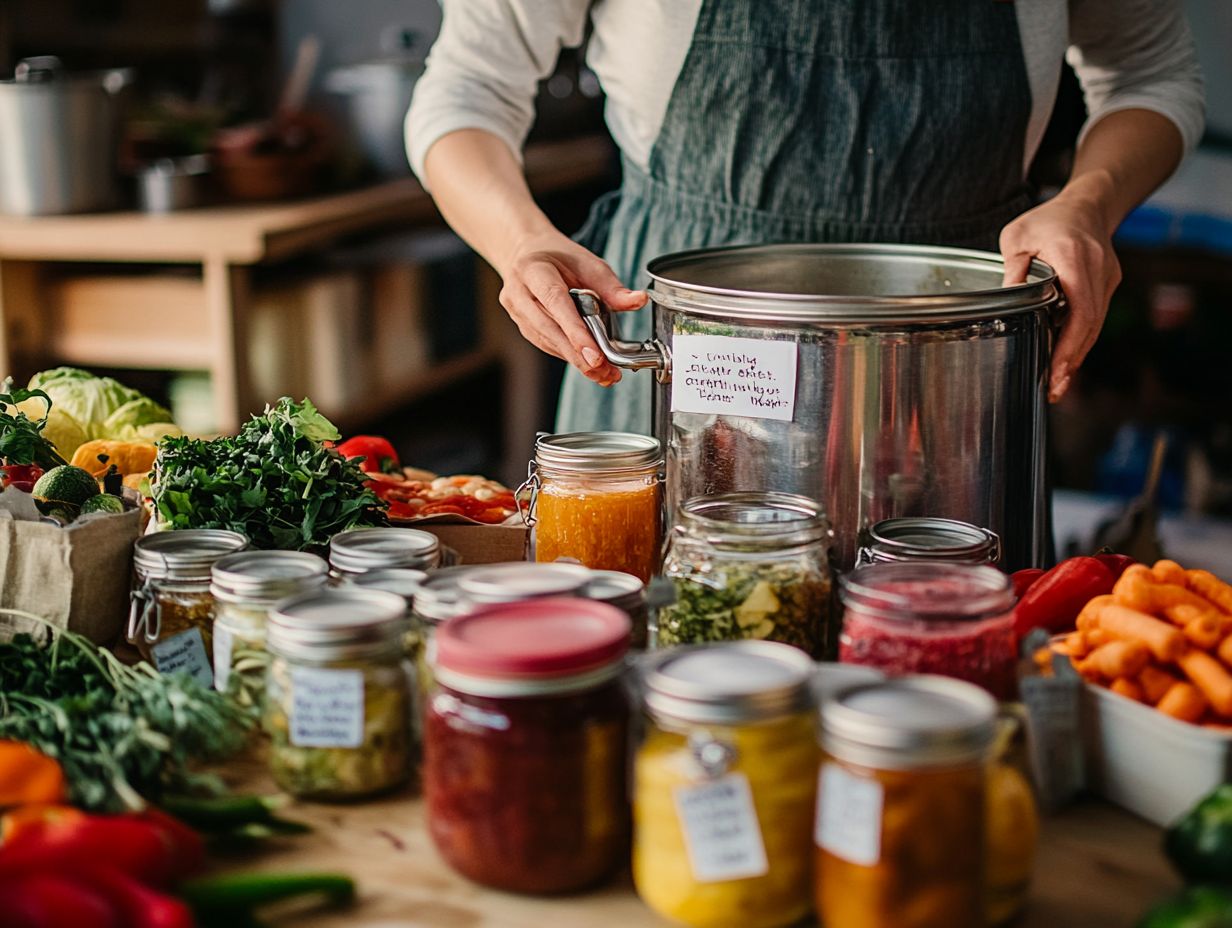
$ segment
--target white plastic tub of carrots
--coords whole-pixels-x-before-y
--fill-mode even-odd
[[[1161,826],[1172,822],[1232,774],[1232,586],[1207,572],[1184,569],[1173,561],[1160,561],[1150,568],[1138,564],[1126,570],[1110,596],[1095,597],[1078,617],[1076,631],[1054,643],[1054,649],[1068,655],[1088,684],[1086,745],[1092,786],[1106,798]]]

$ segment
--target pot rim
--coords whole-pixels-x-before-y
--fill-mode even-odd
[[[1005,261],[993,252],[938,246],[887,244],[797,244],[742,245],[684,251],[658,257],[648,264],[651,300],[664,308],[707,316],[718,316],[772,322],[866,323],[870,324],[969,321],[1035,311],[1063,300],[1054,269],[1038,259],[1032,259],[1026,284],[942,293],[846,295],[745,290],[675,279],[672,273],[686,266],[697,272],[707,262],[744,258],[751,261],[795,255],[806,258],[861,257],[874,261],[898,260],[916,263],[931,263],[945,269],[1001,273]]]

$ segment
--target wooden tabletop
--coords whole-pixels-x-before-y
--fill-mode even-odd
[[[271,846],[258,855],[236,863],[238,869],[271,871],[320,870],[348,872],[358,881],[360,897],[358,905],[339,913],[295,914],[275,923],[281,928],[393,928],[400,925],[421,928],[659,928],[668,925],[639,902],[626,875],[598,891],[564,898],[520,897],[481,888],[452,873],[437,854],[426,831],[422,801],[411,790],[402,795],[357,805],[296,804],[285,813],[315,826],[316,833]],[[1102,802],[1087,801],[1045,821],[1030,907],[1018,926],[1028,928],[1129,928],[1150,907],[1180,886],[1160,852],[1160,830]],[[271,791],[272,785],[256,762],[245,762],[234,770],[237,789]]]
[[[137,212],[118,212],[61,216],[22,217],[0,216],[0,259],[68,261],[197,262],[220,260],[232,264],[250,264],[281,258],[356,231],[382,225],[420,221],[435,214],[433,202],[416,180],[408,178],[344,193],[282,203],[219,206],[157,215]],[[611,162],[612,145],[604,136],[589,136],[571,140],[531,145],[524,155],[528,181],[535,193],[546,193],[599,178]]]

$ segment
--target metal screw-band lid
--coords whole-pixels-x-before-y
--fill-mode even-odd
[[[431,533],[416,529],[391,527],[350,530],[334,536],[330,542],[329,564],[342,573],[361,573],[371,570],[394,568],[426,569],[438,566],[440,559],[440,541]]]
[[[324,661],[363,657],[398,649],[406,626],[407,603],[401,596],[384,591],[349,588],[327,588],[280,601],[271,613],[267,625],[267,647],[273,653],[293,659]]]
[[[598,431],[540,435],[535,441],[535,463],[559,472],[579,474],[637,472],[656,466],[662,461],[662,448],[658,439],[633,433]]]
[[[400,595],[406,602],[411,603],[429,576],[426,571],[402,568],[392,568],[370,571],[350,578],[351,585],[362,588],[380,590]]]
[[[134,562],[138,578],[142,580],[208,581],[215,562],[227,555],[242,551],[248,547],[250,541],[241,533],[220,529],[185,529],[158,532],[141,537],[134,545]]]
[[[979,564],[996,562],[1000,555],[1000,542],[998,536],[990,530],[957,520],[928,517],[903,517],[884,520],[875,524],[868,530],[866,542],[861,553],[864,562],[911,560],[929,559]]]
[[[481,605],[519,602],[536,599],[581,595],[591,579],[591,572],[579,564],[514,562],[500,565],[479,567],[469,572],[458,581],[458,588],[462,597],[472,603]]]
[[[218,601],[238,603],[272,603],[325,585],[329,568],[324,560],[310,553],[289,551],[246,551],[224,557],[214,563],[211,572],[211,592]]]

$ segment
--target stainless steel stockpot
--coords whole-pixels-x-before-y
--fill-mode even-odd
[[[653,369],[660,383],[655,404],[655,429],[665,448],[669,513],[685,498],[739,490],[773,490],[811,496],[821,502],[836,532],[835,551],[841,569],[854,564],[860,531],[884,519],[908,516],[939,516],[987,527],[1003,539],[1002,567],[1011,570],[1040,563],[1045,555],[1047,497],[1044,486],[1047,370],[1062,298],[1053,269],[1035,260],[1025,284],[1003,287],[1003,261],[992,253],[930,246],[786,244],[710,249],[667,255],[649,263],[655,338],[643,343],[622,342],[613,331],[612,319],[591,291],[574,291],[575,303],[609,361],[627,369]],[[672,344],[682,333],[792,342],[797,346],[794,409],[790,420],[672,409]]]

